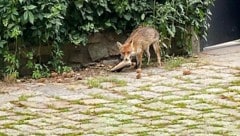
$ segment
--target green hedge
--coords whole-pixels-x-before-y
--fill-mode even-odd
[[[194,31],[200,36],[205,36],[206,34],[205,30],[209,27],[206,23],[206,19],[209,14],[208,8],[213,2],[213,0],[185,0],[181,1],[177,0],[101,0],[97,1],[91,0],[44,0],[40,1],[32,0],[0,0],[0,61],[4,63],[0,63],[0,71],[2,76],[9,76],[17,77],[19,74],[19,69],[25,65],[30,71],[31,69],[33,78],[38,78],[49,75],[49,71],[53,70],[60,73],[69,70],[62,61],[63,53],[60,47],[66,43],[71,43],[77,45],[87,45],[87,38],[89,34],[101,31],[114,31],[119,34],[126,31],[130,31],[140,24],[145,25],[152,25],[156,27],[162,35],[162,39],[171,39],[176,38],[179,31],[181,39],[188,34],[188,26],[193,26]],[[36,58],[36,56],[42,56],[40,52],[33,50],[33,48],[44,46],[51,45],[52,47],[52,56],[47,63],[41,62],[41,58]],[[185,44],[184,47],[189,45]]]

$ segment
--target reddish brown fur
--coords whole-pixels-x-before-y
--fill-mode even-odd
[[[157,56],[157,59],[160,66],[161,64],[160,52],[159,41],[159,34],[156,29],[149,27],[139,27],[133,31],[129,37],[125,42],[124,44],[119,43],[119,42],[117,43],[119,47],[120,52],[124,58],[125,61],[131,61],[131,56],[136,56],[137,60],[137,65],[140,69],[141,68],[142,62],[142,56],[144,51],[146,52],[148,59],[148,64],[150,60],[150,55],[149,48],[152,44],[154,49],[154,50]]]

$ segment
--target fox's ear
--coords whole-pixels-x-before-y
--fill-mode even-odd
[[[119,42],[116,43],[119,49],[120,48],[122,47],[122,44]]]
[[[133,41],[131,41],[131,46],[133,49]]]

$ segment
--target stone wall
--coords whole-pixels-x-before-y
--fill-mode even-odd
[[[88,65],[89,63],[113,56],[115,56],[119,55],[119,50],[115,43],[118,41],[123,42],[125,41],[127,37],[123,35],[117,35],[116,33],[110,32],[105,32],[103,33],[96,33],[90,36],[89,37],[89,41],[87,45],[85,46],[80,45],[78,46],[71,45],[67,46],[65,46],[63,50],[64,50],[65,57],[64,55],[64,61],[71,64],[79,64],[83,66]]]

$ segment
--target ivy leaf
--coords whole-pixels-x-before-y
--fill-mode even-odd
[[[91,21],[93,21],[93,17],[88,15],[87,14],[86,18]]]
[[[128,22],[131,18],[131,14],[127,13],[129,14],[125,14],[124,17]]]
[[[25,11],[23,15],[24,22],[25,21],[29,20],[28,19],[28,12],[30,11]]]
[[[32,12],[29,11],[28,15],[29,19],[29,22],[32,24],[34,24],[34,14],[33,16]]]
[[[19,0],[19,1],[22,5],[23,1],[23,0]]]
[[[3,48],[4,46],[5,43],[6,45],[7,41],[3,40],[1,41],[0,42],[0,48]]]
[[[103,10],[101,9],[97,9],[97,13],[99,17],[100,16],[103,14]]]
[[[31,10],[36,8],[36,6],[34,5],[30,5],[26,7],[28,8],[26,9]]]
[[[145,19],[145,15],[144,12],[141,16],[141,20],[144,20]]]

